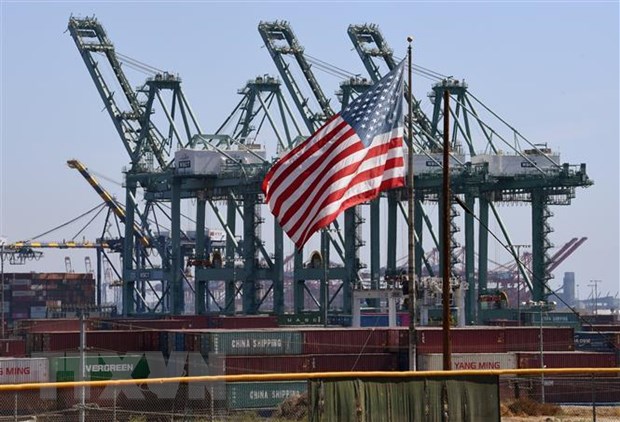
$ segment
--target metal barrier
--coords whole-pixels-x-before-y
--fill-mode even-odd
[[[316,381],[356,379],[394,381],[421,378],[450,378],[466,376],[470,378],[496,376],[500,380],[497,387],[503,412],[511,412],[517,416],[519,412],[527,413],[526,407],[536,403],[540,406],[545,402],[547,411],[560,402],[588,406],[588,419],[597,414],[597,409],[603,404],[620,404],[620,368],[566,368],[562,369],[536,369],[396,372],[348,372],[232,375],[154,378],[75,382],[10,384],[0,385],[0,420],[13,421],[174,421],[254,421],[275,418],[279,421],[292,420],[308,420],[309,399],[304,395],[308,389],[308,383]],[[617,413],[611,415],[620,417],[620,407],[616,407]]]

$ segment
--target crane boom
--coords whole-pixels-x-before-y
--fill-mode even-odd
[[[81,175],[85,178],[106,204],[119,219],[124,224],[126,219],[126,214],[125,210],[119,202],[104,188],[100,184],[90,173],[85,165],[76,159],[72,159],[67,161],[68,166],[79,171]],[[135,222],[134,225],[134,233],[145,247],[149,245],[149,238]]]

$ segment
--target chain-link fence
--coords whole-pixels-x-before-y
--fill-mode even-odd
[[[324,379],[381,379],[383,383],[423,377],[427,379],[447,379],[454,375],[469,377],[499,375],[497,388],[502,418],[535,414],[554,416],[561,413],[568,405],[585,407],[585,420],[593,420],[603,407],[620,403],[620,368],[605,369],[553,369],[538,373],[534,370],[492,371],[457,371],[345,373],[263,374],[225,376],[210,375],[136,379],[75,382],[0,385],[0,420],[7,421],[234,421],[244,422],[266,420],[289,421],[296,420],[311,421],[310,414],[309,383]],[[101,364],[97,369],[101,373],[117,369]],[[358,402],[355,408],[342,410],[353,415],[360,412]],[[620,408],[616,408],[616,415],[620,421]],[[185,364],[184,371],[192,373]]]

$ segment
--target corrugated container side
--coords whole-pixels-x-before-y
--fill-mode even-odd
[[[543,360],[546,368],[612,368],[617,367],[616,357],[614,353],[581,352],[576,351],[574,352],[543,352]],[[540,353],[536,352],[521,352],[517,353],[518,365],[519,369],[537,368],[541,368]]]
[[[210,321],[211,325],[210,328],[233,329],[243,329],[266,328],[278,328],[278,321],[276,316],[236,316],[232,317],[222,316],[218,317],[213,317]]]
[[[0,385],[5,384],[34,383],[49,382],[48,365],[48,360],[45,358],[0,358]]]
[[[506,351],[537,351],[540,347],[540,327],[505,327]],[[551,351],[570,351],[574,350],[574,330],[570,327],[543,327],[543,334],[544,350]]]
[[[86,380],[93,381],[98,380],[147,378],[149,373],[149,368],[146,359],[141,355],[128,355],[121,356],[87,355],[85,364]],[[60,382],[77,381],[80,366],[80,357],[75,355],[63,357],[51,357],[49,360],[49,368],[52,382]]]
[[[23,339],[0,339],[0,356],[5,357],[24,357],[26,354],[26,341]]]
[[[483,328],[456,328],[451,330],[452,348],[452,353],[502,353],[506,352],[505,334],[504,328],[485,327]],[[443,349],[443,334],[441,329],[429,328],[417,329],[417,348],[418,352],[423,354],[432,353],[441,353]]]
[[[267,330],[263,331],[237,331],[233,332],[215,331],[210,334],[210,344],[212,352],[229,355],[272,355],[295,354],[301,354],[302,350],[302,336],[300,332],[294,331],[274,331]]]
[[[350,328],[348,329],[329,329],[303,330],[303,346],[302,353],[307,354],[368,353],[384,352],[388,349],[388,329],[370,329],[372,328],[362,329]]]
[[[598,324],[594,325],[584,324],[582,328],[583,331],[590,331],[611,332],[620,332],[620,324]]]
[[[229,356],[225,357],[224,370],[227,375],[262,373],[286,373],[336,371],[390,371],[398,369],[398,362],[396,354],[385,353],[381,354],[371,354],[361,355],[357,354],[313,355],[291,355],[269,356]]]
[[[451,355],[452,370],[484,370],[507,369],[513,369],[517,368],[517,358],[515,353],[455,353]],[[443,354],[419,354],[417,370],[443,370]]]
[[[579,332],[575,332],[574,338],[575,346],[576,350],[590,351],[613,352],[620,348],[620,332],[604,332],[583,331]]]
[[[227,392],[227,403],[229,408],[234,409],[268,409],[275,408],[289,397],[302,394],[307,391],[307,382],[293,381],[284,381],[282,382],[256,382],[230,383],[226,386]]]

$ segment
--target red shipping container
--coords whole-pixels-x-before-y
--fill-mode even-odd
[[[452,353],[506,353],[505,332],[503,327],[468,327],[466,328],[456,328],[451,330]],[[417,329],[417,340],[416,344],[418,353],[442,353],[443,347],[443,330],[440,328],[425,328]]]
[[[72,331],[79,331],[80,327],[80,320],[75,318],[73,319],[29,319],[16,322],[15,327],[16,333],[21,334],[29,332],[31,333],[38,332],[49,332]],[[86,320],[86,329],[87,331],[95,329],[96,325],[95,321],[91,320]]]
[[[302,330],[303,342],[302,353],[307,354],[369,353],[380,353],[386,351],[388,347],[388,329],[378,328],[348,328],[344,329],[322,329]]]
[[[220,364],[224,365],[224,374],[231,375],[261,373],[288,373],[311,372],[370,371],[392,371],[398,369],[396,354],[382,353],[384,354],[361,354],[310,355],[251,356],[227,356]]]
[[[0,339],[0,356],[5,357],[26,357],[26,341],[22,339]]]
[[[506,347],[506,351],[536,351],[540,349],[540,327],[505,327]],[[543,350],[552,351],[570,351],[574,350],[574,329],[567,327],[543,327]]]
[[[265,328],[277,328],[278,324],[277,317],[273,316],[233,316],[229,317],[225,316],[213,317],[210,322],[211,322],[212,326],[208,328],[235,329],[242,329]]]
[[[613,368],[617,367],[616,354],[612,353],[580,352],[543,352],[543,363],[546,368]],[[523,352],[517,354],[518,368],[522,369],[537,368],[541,367],[540,352]]]
[[[605,325],[592,325],[584,324],[582,328],[583,331],[590,331],[611,332],[620,332],[620,324],[611,325],[613,324]]]

